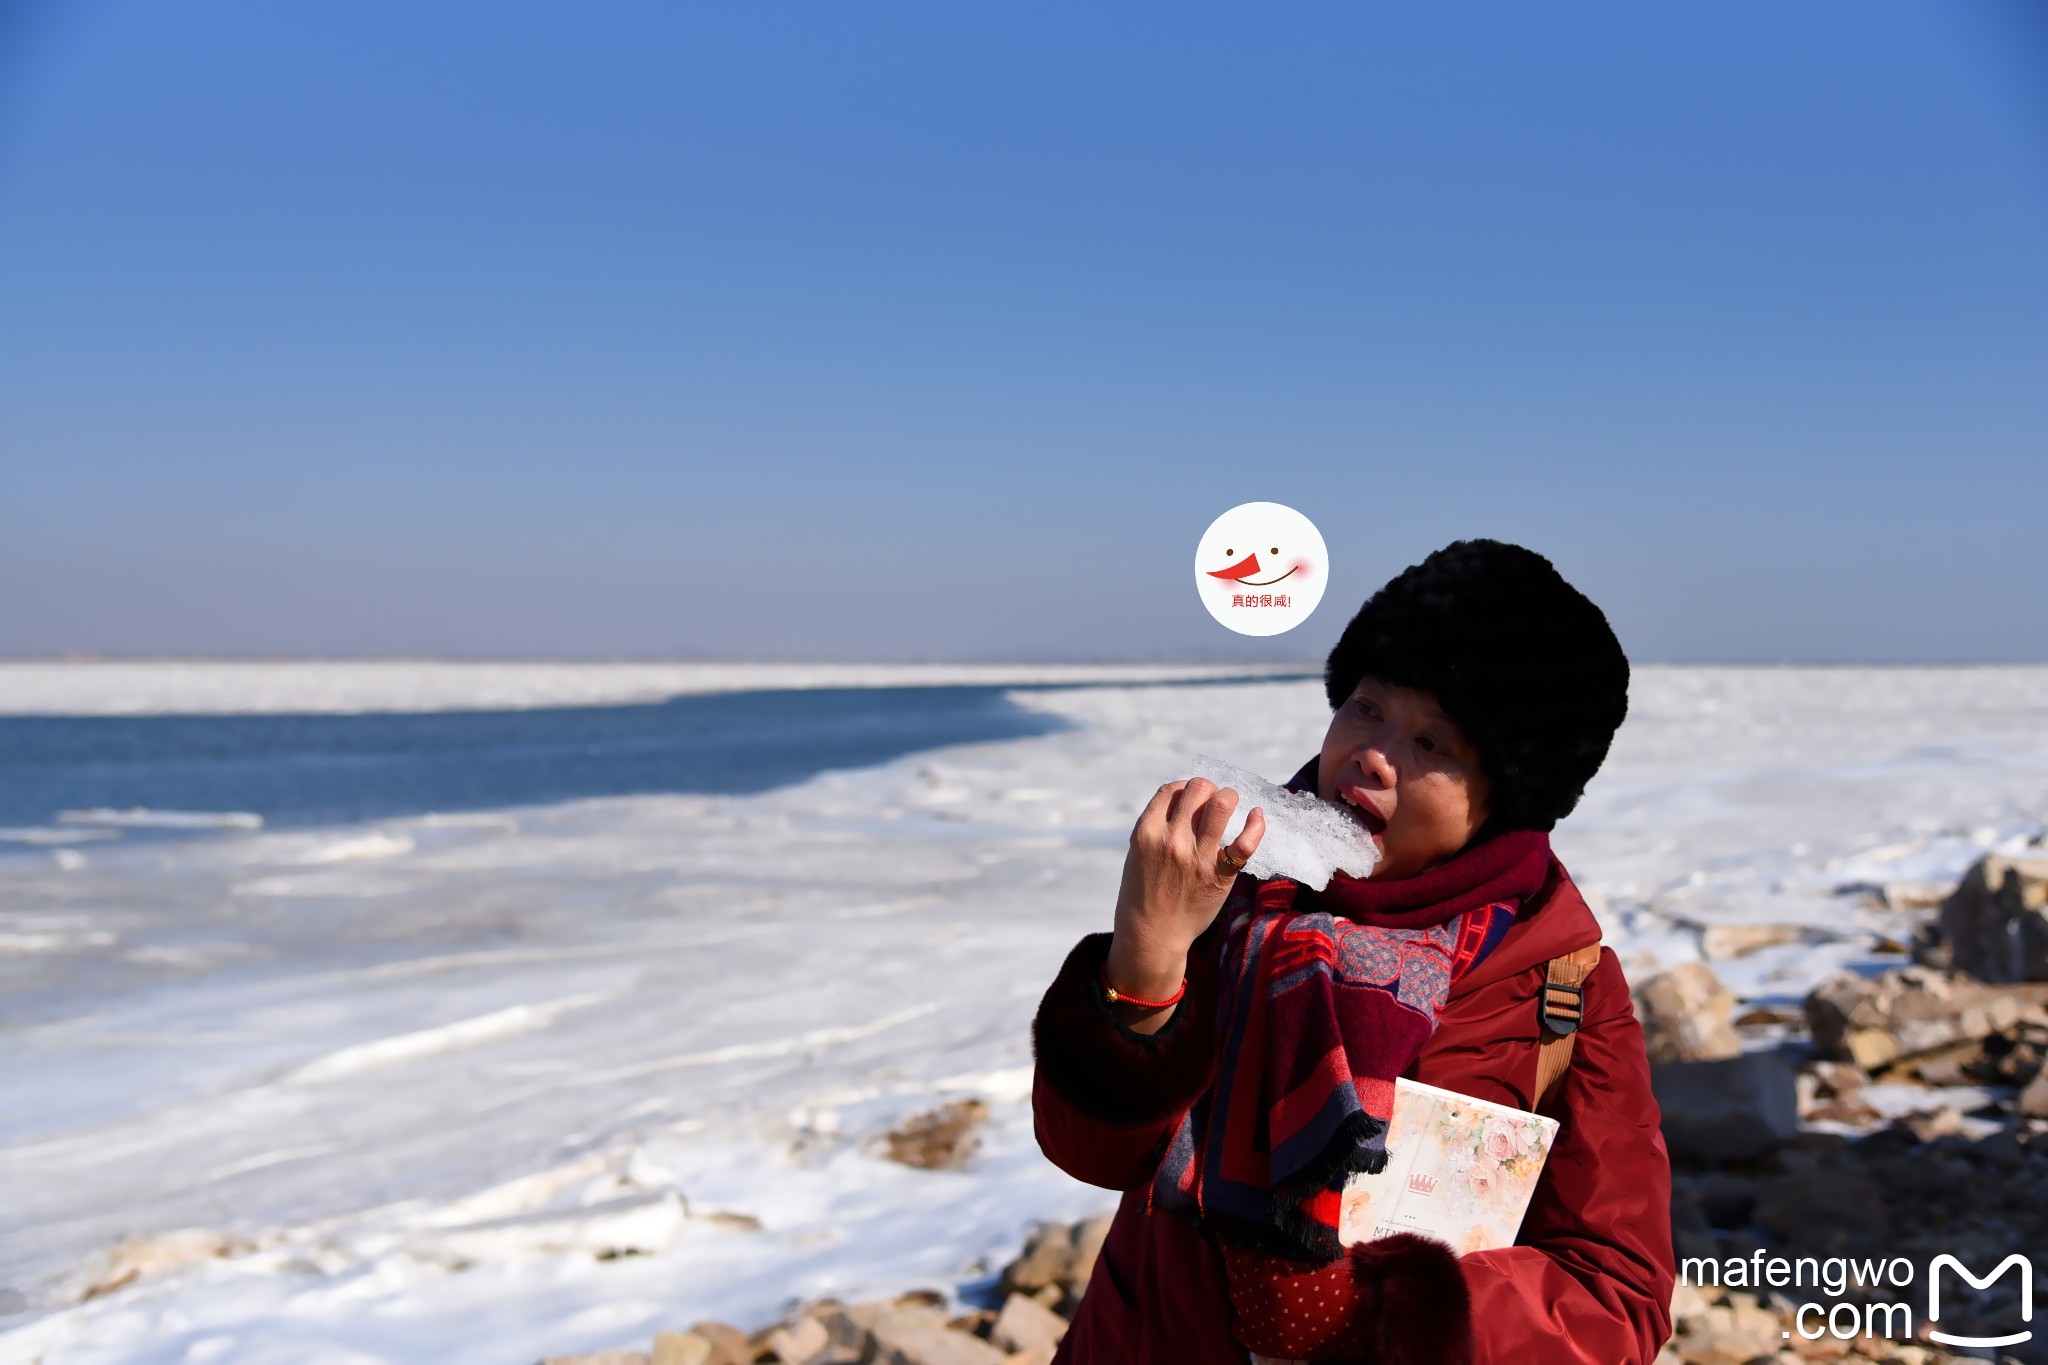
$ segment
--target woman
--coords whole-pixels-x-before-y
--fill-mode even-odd
[[[1369,880],[1337,876],[1323,893],[1237,875],[1265,830],[1257,809],[1228,849],[1219,845],[1238,798],[1199,779],[1160,787],[1134,828],[1111,933],[1085,937],[1046,993],[1034,1024],[1036,1130],[1043,1151],[1074,1177],[1126,1193],[1058,1360],[1063,1365],[1242,1365],[1248,1358],[1613,1365],[1650,1361],[1667,1338],[1675,1267],[1669,1224],[1669,1166],[1627,984],[1587,905],[1549,849],[1548,830],[1576,804],[1626,711],[1627,662],[1603,615],[1536,553],[1489,540],[1454,543],[1396,577],[1359,609],[1328,658],[1324,682],[1333,713],[1321,750],[1288,784],[1352,808],[1382,854]],[[1380,1167],[1394,1080],[1401,1076],[1521,1109],[1539,1104],[1539,1051],[1554,1069],[1570,1036],[1569,1064],[1540,1100],[1561,1125],[1514,1247],[1458,1255],[1441,1243],[1403,1234],[1344,1248],[1335,1236],[1345,1176]]]

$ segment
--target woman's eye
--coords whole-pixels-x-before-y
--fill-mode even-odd
[[[1440,751],[1439,747],[1431,737],[1425,735],[1417,739],[1418,747],[1427,752],[1435,753]]]

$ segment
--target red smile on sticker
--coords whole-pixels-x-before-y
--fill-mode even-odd
[[[1210,577],[1242,583],[1247,586],[1268,586],[1280,582],[1293,575],[1302,566],[1297,564],[1275,578],[1259,580],[1253,578],[1260,570],[1257,554],[1252,553],[1225,569],[1207,571]]]

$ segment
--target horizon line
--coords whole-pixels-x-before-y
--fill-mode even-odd
[[[845,666],[882,668],[1131,667],[1209,667],[1323,670],[1323,658],[1250,659],[1198,654],[1170,656],[1153,655],[867,658],[837,656],[769,657],[662,655],[536,655],[393,653],[202,653],[186,654],[68,651],[44,654],[0,654],[0,667],[57,664],[88,665],[185,664],[204,665],[413,664],[471,666],[661,667],[770,667]],[[1835,657],[1799,658],[1637,658],[1628,660],[1631,668],[1719,668],[2018,669],[2048,667],[2048,654],[2038,659],[1874,659]]]

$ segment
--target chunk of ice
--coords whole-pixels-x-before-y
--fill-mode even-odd
[[[1254,773],[1198,753],[1189,776],[1203,778],[1236,791],[1240,799],[1223,838],[1225,847],[1239,835],[1253,807],[1263,808],[1267,828],[1245,871],[1260,879],[1283,875],[1315,890],[1324,890],[1336,871],[1361,879],[1369,876],[1380,857],[1368,831],[1345,811],[1310,792],[1295,792],[1269,782]]]

